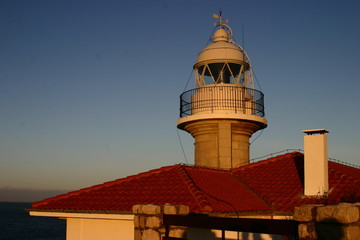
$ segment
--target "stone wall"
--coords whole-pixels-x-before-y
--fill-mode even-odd
[[[360,203],[356,203],[352,204],[348,203],[342,203],[338,205],[311,205],[296,207],[294,213],[294,219],[299,222],[299,240],[305,240],[321,239],[332,240],[360,240]]]
[[[146,205],[133,205],[134,221],[135,230],[134,240],[161,240],[165,233],[165,227],[163,226],[162,217],[164,214],[173,215],[187,215],[189,212],[189,207],[181,205],[171,205],[167,204],[163,205],[154,205],[150,204]],[[180,238],[184,237],[185,232],[186,228],[183,227],[171,226],[169,234],[169,237],[173,237]]]

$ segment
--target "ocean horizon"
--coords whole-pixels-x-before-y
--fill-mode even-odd
[[[0,202],[0,225],[2,229],[0,232],[0,240],[66,240],[66,220],[62,219],[55,218],[49,217],[40,217],[30,216],[26,209],[31,209],[31,203],[27,202]]]

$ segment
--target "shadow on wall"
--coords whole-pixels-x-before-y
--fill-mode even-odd
[[[217,240],[222,238],[217,238],[215,234],[211,231],[211,229],[190,228],[189,228],[188,228],[184,237],[187,239],[192,240],[204,240],[202,239],[211,240]]]
[[[261,234],[256,233],[240,232],[226,231],[225,234],[225,239],[228,240],[296,240],[299,238],[295,237],[289,237],[277,235]],[[192,240],[221,240],[221,231],[216,231],[216,233],[214,232],[210,229],[188,228],[184,237],[185,239]]]
[[[325,221],[315,223],[315,230],[318,237],[318,240],[340,240],[344,239],[345,236],[343,228],[343,224],[340,223],[329,218],[330,219],[324,220]]]
[[[283,238],[283,237],[279,235],[261,234],[257,233],[241,232],[243,233],[239,233],[239,238],[235,238],[237,239],[246,240],[282,240],[286,239],[287,240],[287,238]]]

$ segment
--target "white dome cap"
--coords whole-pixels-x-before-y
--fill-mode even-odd
[[[226,30],[222,29],[218,29],[213,35],[213,40],[214,42],[223,41],[229,42],[229,35]]]

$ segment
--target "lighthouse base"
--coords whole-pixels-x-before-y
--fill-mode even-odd
[[[201,120],[185,124],[183,129],[191,134],[195,140],[195,165],[215,168],[230,169],[249,163],[249,139],[253,133],[262,128],[263,128],[260,123],[237,120]]]

